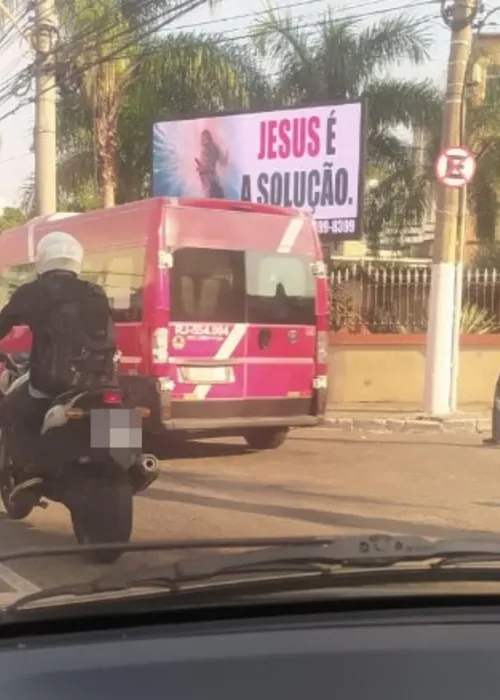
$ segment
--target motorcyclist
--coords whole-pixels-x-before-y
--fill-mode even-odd
[[[15,325],[28,326],[33,336],[28,366],[30,378],[24,389],[9,396],[8,409],[0,412],[0,420],[3,426],[7,423],[14,430],[30,431],[39,429],[50,401],[65,389],[63,378],[57,375],[57,364],[53,359],[59,357],[61,348],[53,347],[54,342],[61,344],[69,340],[64,338],[54,341],[57,335],[49,331],[48,324],[54,324],[54,316],[58,314],[59,305],[69,298],[79,306],[82,314],[93,317],[92,309],[88,308],[89,300],[95,304],[96,299],[109,320],[108,337],[114,345],[114,331],[109,303],[103,288],[79,278],[84,254],[82,246],[73,236],[61,231],[54,231],[44,236],[38,244],[35,260],[36,279],[22,285],[15,291],[7,304],[0,312],[0,340],[6,336]],[[27,453],[23,461],[33,462],[32,455]],[[29,440],[19,440],[29,448]]]

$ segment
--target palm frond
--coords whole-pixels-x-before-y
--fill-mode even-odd
[[[434,83],[430,80],[416,81],[395,78],[380,80],[370,81],[365,90],[364,94],[368,99],[369,109],[368,113],[370,126],[373,130],[383,127],[389,127],[404,126],[408,128],[425,128],[439,120],[442,112],[442,95]]]
[[[415,164],[411,147],[407,146],[403,157],[404,148],[402,144],[399,149],[398,159],[391,171],[379,181],[378,185],[369,192],[365,209],[365,231],[370,248],[375,251],[378,247],[381,234],[390,232],[394,250],[399,247],[407,229],[420,225],[422,221],[429,204],[431,193],[430,183],[427,174],[419,171]]]
[[[363,77],[368,78],[388,69],[397,63],[407,61],[414,65],[418,65],[429,59],[429,51],[433,38],[428,29],[428,25],[407,15],[402,15],[395,17],[382,19],[359,32],[357,38],[357,46],[358,60],[363,72]]]

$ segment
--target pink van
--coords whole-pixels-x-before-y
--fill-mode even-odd
[[[328,334],[328,304],[327,283],[321,248],[312,219],[296,211],[265,205],[214,200],[156,198],[83,214],[60,214],[35,220],[0,236],[0,305],[4,304],[15,287],[34,276],[33,256],[39,237],[52,230],[63,230],[77,237],[85,247],[84,276],[103,285],[109,295],[118,329],[123,382],[131,402],[150,406],[152,413],[145,429],[159,447],[169,432],[177,437],[242,435],[252,449],[269,449],[281,445],[290,427],[318,425],[326,407]],[[30,339],[27,329],[15,329],[0,345],[7,352],[28,351]]]

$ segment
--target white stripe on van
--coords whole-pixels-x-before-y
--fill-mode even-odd
[[[179,227],[177,219],[173,221],[168,211],[169,207],[178,207],[178,198],[172,198],[165,209],[164,207],[161,228],[161,247],[166,253],[171,247],[175,247],[178,243],[178,231]]]
[[[35,227],[40,221],[43,217],[38,216],[32,219],[28,223],[27,237],[28,259],[30,263],[34,262],[35,258],[34,232]]]
[[[226,360],[230,358],[245,335],[248,325],[244,323],[238,323],[240,324],[235,324],[232,330],[220,347],[213,359],[216,360]],[[193,391],[194,396],[198,399],[205,399],[212,386],[211,384],[198,384]]]
[[[283,253],[289,253],[291,250],[300,232],[305,221],[305,217],[294,217],[289,223],[286,229],[278,247],[276,252]]]

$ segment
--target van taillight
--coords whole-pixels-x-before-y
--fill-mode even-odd
[[[328,362],[328,332],[324,331],[317,331],[316,344],[316,363],[322,365],[326,365]]]
[[[168,328],[160,327],[153,332],[152,341],[152,357],[153,363],[160,364],[166,363],[168,360]]]
[[[316,337],[316,364],[315,375],[313,380],[314,398],[314,413],[320,418],[324,417],[326,411],[328,386],[328,362],[329,338],[328,331],[318,330]]]

